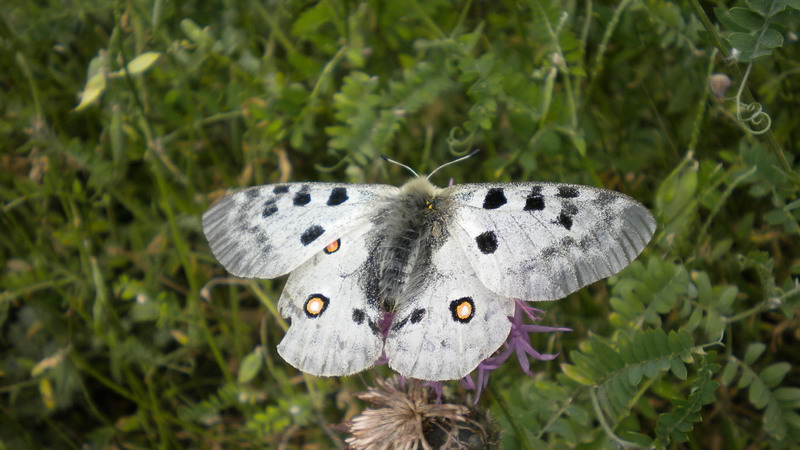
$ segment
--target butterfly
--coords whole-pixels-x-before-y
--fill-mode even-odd
[[[277,349],[282,358],[301,371],[318,376],[346,376],[371,367],[384,355],[392,369],[407,377],[425,380],[454,380],[467,375],[501,346],[509,334],[516,300],[537,301],[560,299],[591,283],[619,272],[642,252],[657,227],[653,216],[641,203],[619,192],[580,185],[538,182],[461,184],[439,189],[426,177],[416,176],[400,187],[379,184],[315,183],[289,182],[246,188],[223,198],[203,215],[202,226],[214,255],[229,272],[240,277],[272,279],[290,273],[277,307],[290,326]]]

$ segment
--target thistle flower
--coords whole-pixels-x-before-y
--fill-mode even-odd
[[[553,360],[558,354],[541,354],[531,346],[529,333],[545,333],[559,331],[571,331],[570,329],[544,326],[525,323],[523,313],[533,321],[538,321],[543,311],[527,305],[519,300],[515,300],[515,312],[513,317],[508,317],[512,324],[508,338],[504,345],[504,349],[499,355],[488,358],[480,363],[477,369],[477,384],[469,374],[460,381],[465,389],[476,391],[475,403],[479,399],[482,392],[488,384],[489,374],[501,366],[512,354],[516,354],[521,368],[526,375],[531,375],[529,357],[545,361]]]
[[[473,418],[477,413],[466,406],[448,403],[430,403],[431,391],[418,380],[410,380],[397,376],[386,379],[376,379],[376,387],[358,395],[359,398],[374,405],[376,409],[368,409],[344,424],[342,428],[352,435],[345,440],[353,449],[380,449],[481,448],[495,446],[497,433],[493,426],[481,424]]]

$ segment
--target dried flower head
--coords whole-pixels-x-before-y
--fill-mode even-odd
[[[486,448],[491,446],[496,434],[491,426],[481,424],[472,417],[477,415],[466,406],[447,403],[431,403],[432,392],[421,382],[397,376],[385,380],[377,379],[376,386],[357,396],[378,408],[368,409],[344,424],[344,429],[352,435],[345,440],[353,449],[403,449],[458,448]]]

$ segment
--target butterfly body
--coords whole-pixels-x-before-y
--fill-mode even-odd
[[[406,376],[428,380],[460,379],[500,347],[508,335],[515,300],[550,300],[561,298],[590,283],[618,272],[639,254],[655,231],[655,221],[643,205],[617,192],[583,186],[547,183],[494,183],[457,185],[442,189],[417,176],[402,186],[319,183],[288,183],[245,189],[225,198],[205,213],[202,224],[213,253],[232,274],[246,277],[273,278],[291,272],[278,306],[281,315],[292,322],[277,351],[296,368],[315,375],[335,376],[352,374],[370,367],[384,353],[391,368]]]

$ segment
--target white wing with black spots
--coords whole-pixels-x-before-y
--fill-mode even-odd
[[[203,230],[209,242],[212,252],[229,272],[240,277],[273,278],[288,273],[320,251],[323,247],[366,223],[376,212],[376,206],[386,199],[397,195],[398,188],[386,185],[364,185],[325,183],[287,183],[267,185],[241,190],[222,199],[203,215]]]
[[[333,242],[291,273],[277,306],[282,316],[290,321],[290,327],[278,347],[279,354],[293,366],[304,372],[319,376],[343,376],[352,374],[371,367],[380,356],[383,348],[383,339],[380,332],[380,322],[383,312],[373,297],[368,293],[370,284],[368,265],[370,254],[374,252],[375,240],[368,232],[370,226],[362,226]]]
[[[652,236],[656,227],[655,219],[646,208],[631,198],[615,191],[576,185],[544,183],[459,184],[443,190],[441,195],[448,199],[451,217],[447,227],[465,249],[465,254],[482,283],[490,290],[504,297],[526,300],[550,300],[562,298],[586,285],[619,272],[640,253]]]
[[[398,300],[393,319],[386,341],[385,350],[389,366],[404,376],[426,380],[452,380],[464,377],[499,348],[508,336],[511,326],[508,316],[513,316],[515,302],[509,298],[503,298],[486,288],[478,279],[473,268],[465,257],[461,244],[454,239],[448,237],[439,249],[435,251],[428,266],[419,268],[417,286],[410,286],[406,295]]]

